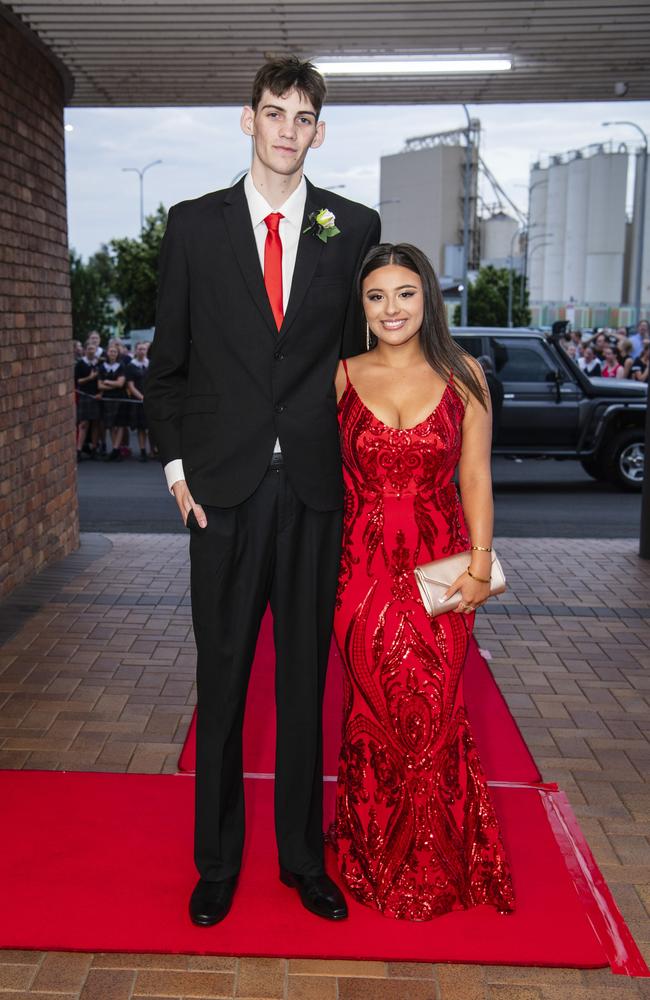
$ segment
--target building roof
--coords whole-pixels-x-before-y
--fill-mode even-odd
[[[646,0],[439,0],[286,0],[266,2],[224,2],[209,0],[14,0],[6,5],[45,42],[71,74],[75,88],[68,102],[74,106],[241,105],[250,99],[250,84],[256,70],[268,54],[296,53],[309,58],[328,56],[405,56],[458,53],[511,55],[515,66],[510,72],[474,75],[339,78],[329,81],[329,104],[461,103],[579,101],[650,98],[650,60],[648,54],[650,7]]]

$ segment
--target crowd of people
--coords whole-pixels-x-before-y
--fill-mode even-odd
[[[147,370],[149,341],[136,342],[132,355],[125,343],[117,337],[110,339],[106,347],[102,348],[100,334],[92,331],[83,345],[78,339],[74,341],[74,372],[77,403],[77,461],[81,461],[84,455],[93,460],[101,457],[108,461],[119,461],[139,450],[139,461],[146,462],[150,454],[155,454],[155,447],[149,436],[143,404]],[[561,341],[563,348],[589,377],[625,378],[648,383],[650,368],[650,323],[644,318],[632,332],[626,327],[600,329],[593,332],[574,330],[566,333]]]
[[[146,462],[150,453],[155,451],[149,438],[143,403],[146,378],[149,361],[147,356],[149,343],[143,340],[135,344],[133,355],[119,338],[112,338],[103,349],[99,333],[91,332],[83,346],[80,341],[74,341],[74,375],[77,405],[77,462],[86,454],[91,461],[101,457],[108,461],[121,461],[138,447],[140,462]]]
[[[560,342],[566,351],[578,364],[584,373],[590,377],[606,377],[620,379],[628,379],[648,383],[650,367],[650,323],[643,318],[637,325],[635,330],[631,331],[626,327],[600,329],[592,333],[576,330],[566,333]]]

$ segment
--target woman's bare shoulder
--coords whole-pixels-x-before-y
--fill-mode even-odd
[[[346,365],[349,365],[349,362],[341,360],[338,364],[337,370],[335,376],[335,385],[337,402],[341,400],[347,386]]]
[[[355,374],[362,373],[374,365],[373,351],[370,351],[350,358],[346,362],[350,377],[353,381]]]
[[[484,371],[478,360],[468,353],[466,353],[464,359],[471,371],[482,384],[485,384],[485,376]]]
[[[471,354],[465,353],[463,359],[470,372],[474,377],[482,390],[485,402],[489,404],[489,391],[484,370],[478,361]],[[481,409],[485,409],[479,402],[474,394],[464,382],[460,379],[454,379],[458,391],[463,401],[466,412],[469,410],[474,410],[477,406]]]

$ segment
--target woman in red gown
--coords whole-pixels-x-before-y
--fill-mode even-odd
[[[476,608],[488,598],[493,516],[490,470],[491,420],[488,395],[479,365],[453,342],[447,327],[441,292],[428,259],[413,246],[383,244],[370,251],[361,269],[360,288],[373,349],[339,366],[337,389],[346,492],[342,559],[334,630],[344,663],[344,714],[335,821],[330,834],[344,882],[353,897],[391,917],[421,922],[453,910],[488,904],[505,913],[515,908],[512,882],[494,811],[464,707],[462,673]],[[460,609],[429,618],[421,601],[413,573],[414,566],[473,548],[470,569],[447,592],[462,591]],[[452,478],[458,468],[463,507]]]

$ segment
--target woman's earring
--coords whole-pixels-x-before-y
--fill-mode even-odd
[[[368,352],[371,348],[371,334],[370,330],[369,325],[370,324],[366,323],[366,349]]]

